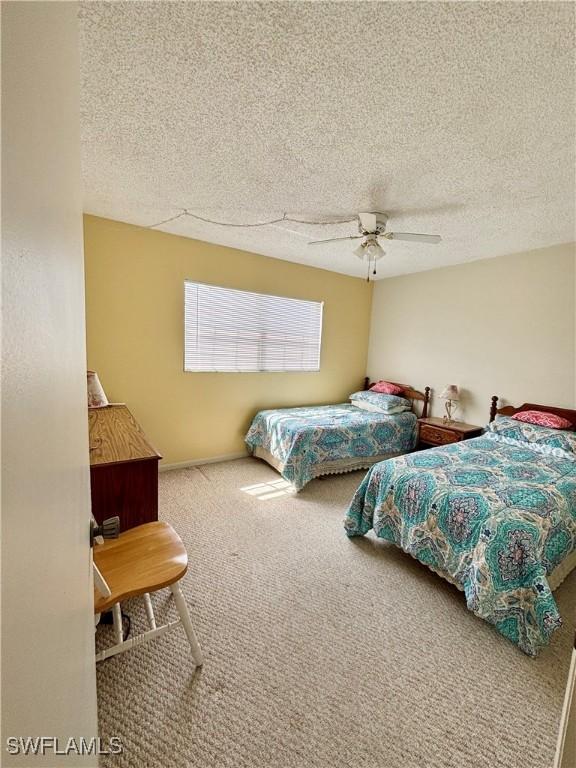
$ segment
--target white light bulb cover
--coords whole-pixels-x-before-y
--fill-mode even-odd
[[[378,243],[376,239],[367,236],[362,242],[353,252],[358,258],[369,262],[376,261],[384,255],[384,251]]]
[[[374,241],[367,245],[366,250],[368,259],[375,261],[380,258],[385,254],[383,250],[378,243]]]

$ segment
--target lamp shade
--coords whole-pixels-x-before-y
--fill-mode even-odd
[[[455,401],[459,401],[459,393],[458,388],[455,384],[446,385],[440,396],[442,399]]]
[[[105,407],[108,405],[108,401],[97,374],[95,371],[87,371],[88,404],[88,408],[94,408]]]

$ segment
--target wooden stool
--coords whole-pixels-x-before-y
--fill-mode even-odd
[[[170,525],[164,522],[151,522],[128,530],[115,539],[109,539],[94,548],[95,586],[95,615],[112,610],[116,644],[96,654],[97,662],[133,648],[142,643],[156,638],[181,624],[185,630],[191,649],[194,663],[200,667],[203,662],[202,652],[194,632],[185,600],[179,583],[187,571],[188,561],[186,550],[179,536]],[[122,620],[120,604],[124,600],[142,595],[150,629],[124,641],[122,633]],[[177,620],[157,627],[150,594],[166,587],[170,587],[179,616]]]

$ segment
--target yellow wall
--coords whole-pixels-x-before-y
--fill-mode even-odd
[[[234,454],[244,450],[243,437],[256,410],[270,407],[340,402],[361,385],[366,368],[372,285],[362,280],[254,254],[86,215],[84,219],[88,366],[97,372],[110,401],[126,402],[168,464]],[[320,373],[183,373],[183,295],[185,278],[223,286],[325,302]]]
[[[387,376],[396,381],[406,381],[419,388],[429,384],[433,389],[432,415],[442,417],[445,402],[437,398],[445,384],[454,383],[460,387],[462,399],[457,417],[482,426],[487,422],[491,395],[498,394],[502,404],[519,405],[526,401],[574,408],[576,392],[575,385],[575,251],[573,243],[382,280],[375,284],[369,352],[368,372],[372,378]]]

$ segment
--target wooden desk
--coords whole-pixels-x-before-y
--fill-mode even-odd
[[[114,405],[103,408],[89,410],[89,430],[92,512],[97,521],[117,515],[120,519],[120,530],[124,531],[135,526],[158,519],[158,462],[162,457],[150,444],[141,428],[125,405]]]

